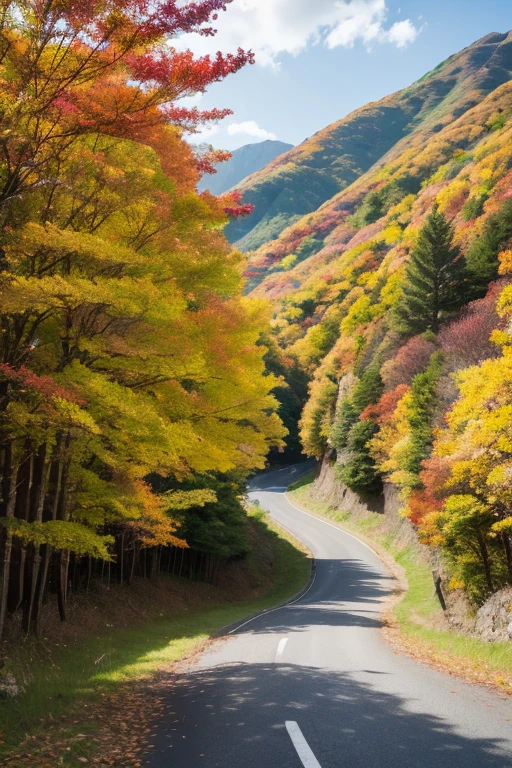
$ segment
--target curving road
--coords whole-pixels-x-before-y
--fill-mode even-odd
[[[252,484],[251,495],[313,552],[316,563],[315,578],[308,592],[295,603],[267,613],[241,625],[228,636],[213,643],[197,662],[173,682],[147,763],[152,768],[385,768],[512,768],[512,701],[437,672],[395,653],[380,635],[382,603],[391,590],[393,581],[382,562],[366,545],[335,527],[296,509],[285,497],[286,486],[299,476],[304,464],[260,475]]]

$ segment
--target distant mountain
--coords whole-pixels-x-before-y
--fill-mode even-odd
[[[205,175],[201,180],[198,186],[200,192],[207,189],[215,195],[222,194],[238,184],[248,176],[259,171],[276,158],[291,149],[293,145],[279,141],[268,140],[243,146],[232,153],[232,157],[229,161],[216,165],[217,173],[213,175]]]
[[[442,63],[411,86],[379,101],[370,103],[329,126],[243,181],[239,186],[244,192],[244,201],[257,206],[251,216],[231,222],[226,231],[228,238],[242,250],[249,251],[268,246],[287,228],[349,186],[388,154],[399,154],[407,144],[408,138],[422,133],[427,138],[442,130],[449,120],[455,120],[477,104],[488,94],[512,77],[511,64],[512,38],[506,34],[492,33]]]

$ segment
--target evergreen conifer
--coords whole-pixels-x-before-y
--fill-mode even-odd
[[[396,317],[399,328],[406,333],[417,334],[430,330],[437,334],[442,314],[458,308],[464,303],[466,278],[464,262],[459,256],[459,249],[453,246],[453,228],[435,204],[420,232],[418,242],[406,271],[406,277],[402,297],[396,308]]]

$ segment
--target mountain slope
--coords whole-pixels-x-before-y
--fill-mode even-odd
[[[232,222],[227,229],[228,238],[244,251],[252,251],[277,238],[283,230],[349,186],[403,140],[422,129],[434,134],[441,128],[448,117],[456,118],[476,104],[488,93],[511,77],[510,55],[511,39],[507,34],[493,33],[483,38],[459,53],[452,56],[408,88],[365,106],[326,128],[269,164],[266,168],[244,180],[239,186],[244,192],[244,200],[257,206],[255,212],[245,219]]]
[[[220,195],[232,188],[248,176],[260,170],[276,158],[291,149],[293,145],[279,141],[268,140],[246,145],[234,151],[230,160],[216,166],[217,172],[213,175],[203,176],[198,185],[199,191],[208,190],[215,195]]]
[[[248,276],[253,295],[274,301],[272,360],[295,394],[301,371],[310,381],[300,422],[300,439],[305,453],[335,463],[335,474],[345,503],[380,505],[384,488],[397,494],[404,515],[419,529],[421,540],[443,551],[443,582],[465,590],[476,605],[512,581],[512,243],[512,38],[510,34],[496,47],[492,63],[470,74],[449,95],[449,103],[423,117],[421,127],[399,141],[381,160],[349,186],[252,255]],[[481,60],[483,46],[476,44],[451,61]],[[472,87],[476,81],[489,87],[506,79],[486,95]]]

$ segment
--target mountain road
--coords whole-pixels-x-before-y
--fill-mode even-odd
[[[154,744],[146,758],[149,768],[387,768],[512,768],[512,701],[479,686],[445,675],[394,651],[381,634],[383,607],[393,588],[394,578],[371,548],[339,528],[295,508],[285,495],[286,487],[305,470],[299,465],[261,474],[252,481],[249,495],[270,512],[272,518],[304,543],[314,555],[315,571],[306,593],[292,603],[243,622],[215,642],[171,681],[162,719],[156,724]]]

